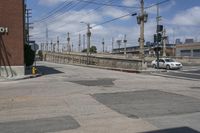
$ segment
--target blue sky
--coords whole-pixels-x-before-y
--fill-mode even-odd
[[[116,40],[123,39],[125,33],[127,36],[128,46],[134,46],[139,45],[137,41],[139,36],[139,26],[136,22],[136,16],[128,16],[123,18],[104,25],[98,25],[99,24],[108,20],[116,18],[124,15],[130,13],[135,12],[139,13],[140,0],[93,0],[93,2],[102,3],[109,3],[115,5],[120,5],[124,6],[135,7],[136,8],[124,8],[113,6],[105,6],[99,5],[83,2],[84,0],[27,0],[27,4],[28,8],[32,9],[32,16],[31,21],[34,22],[34,29],[31,30],[32,39],[37,41],[39,43],[46,42],[46,27],[48,27],[48,41],[56,41],[58,35],[61,43],[66,44],[66,36],[67,32],[70,32],[71,39],[71,43],[73,43],[76,50],[78,45],[78,34],[86,34],[86,25],[79,23],[82,21],[89,23],[93,26],[97,25],[97,26],[92,29],[92,44],[97,46],[100,52],[102,48],[101,43],[104,37],[107,50],[111,50],[111,41],[113,36]],[[169,0],[169,1],[160,5],[160,14],[162,17],[161,24],[163,24],[167,31],[167,35],[169,36],[169,41],[172,43],[176,38],[180,38],[184,43],[184,39],[189,38],[193,38],[198,41],[200,41],[200,0]],[[156,30],[156,6],[152,6],[154,7],[145,9],[149,16],[148,21],[145,25],[145,41],[153,41],[153,35]],[[164,0],[144,0],[146,7],[153,5]],[[60,10],[55,10],[57,6]],[[85,0],[88,1],[92,0]]]

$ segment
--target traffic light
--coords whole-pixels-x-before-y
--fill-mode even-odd
[[[157,32],[162,32],[163,30],[163,25],[157,25]]]
[[[161,42],[162,38],[162,34],[160,33],[158,33],[157,36],[157,42]]]
[[[154,43],[158,42],[157,41],[157,36],[158,35],[154,34]]]

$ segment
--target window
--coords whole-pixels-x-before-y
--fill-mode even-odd
[[[181,56],[191,56],[191,50],[181,50],[180,53],[181,51]]]
[[[166,62],[174,62],[174,60],[172,59],[165,59]]]
[[[196,49],[194,50],[193,51],[193,57],[200,57],[200,49]]]

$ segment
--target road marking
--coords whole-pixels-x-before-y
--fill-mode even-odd
[[[165,77],[170,78],[182,79],[187,80],[200,81],[199,79],[194,78],[190,78],[186,77],[176,76],[164,74],[152,73],[152,75],[157,76]]]
[[[189,73],[182,71],[172,71],[175,73],[179,73],[191,75],[195,75],[200,76],[200,74],[194,73]]]
[[[200,70],[199,68],[193,68],[193,69],[181,70],[184,71],[196,71]]]

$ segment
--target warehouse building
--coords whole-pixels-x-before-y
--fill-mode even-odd
[[[24,0],[1,0],[0,5],[0,76],[4,76],[9,77],[20,75],[24,75],[24,25]]]
[[[200,42],[195,42],[193,43],[188,43],[180,45],[176,45],[176,56],[179,57],[192,57],[197,58],[195,57],[199,58],[198,57],[200,58]]]

